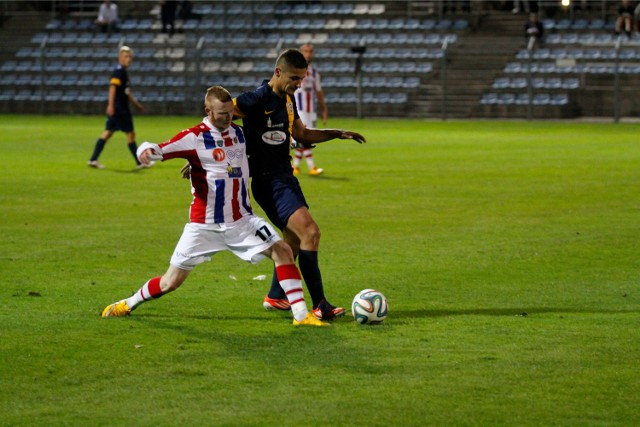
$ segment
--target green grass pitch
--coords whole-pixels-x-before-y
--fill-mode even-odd
[[[331,120],[329,126],[358,130],[369,139],[366,145],[340,140],[317,146],[315,158],[326,174],[319,178],[299,177],[322,234],[320,261],[326,290],[331,302],[348,307],[356,292],[373,286],[386,294],[391,308],[387,320],[379,326],[358,326],[349,315],[327,328],[294,329],[287,314],[265,312],[260,305],[269,283],[254,277],[272,274],[270,262],[248,265],[226,253],[197,268],[179,291],[141,306],[129,318],[101,319],[98,314],[107,304],[131,294],[149,278],[163,273],[187,217],[190,185],[178,176],[182,161],[171,161],[137,172],[121,133],[114,136],[100,159],[108,169],[95,171],[85,165],[104,123],[103,116],[0,116],[0,425],[156,426],[347,425],[351,426],[498,425],[640,425],[640,157],[640,125],[566,122],[443,122],[387,120]],[[138,140],[162,141],[198,122],[200,117],[135,117]]]

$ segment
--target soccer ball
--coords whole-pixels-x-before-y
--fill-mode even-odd
[[[365,289],[358,293],[354,298],[352,304],[352,313],[356,321],[361,324],[379,324],[386,318],[388,311],[388,304],[385,296],[379,291],[372,289]]]

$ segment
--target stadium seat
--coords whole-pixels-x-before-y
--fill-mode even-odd
[[[372,3],[374,4],[369,4],[369,9],[368,13],[371,15],[380,15],[384,13],[386,9],[385,10],[385,5],[380,3]]]
[[[516,97],[514,94],[510,93],[505,93],[498,95],[497,102],[498,104],[503,105],[510,105],[515,103]]]
[[[495,89],[505,89],[509,87],[509,78],[507,77],[500,77],[496,79],[495,79],[491,87]]]
[[[567,94],[556,94],[552,96],[551,95],[550,104],[553,105],[564,105],[568,104],[569,100],[569,98]]]
[[[593,30],[600,30],[604,29],[605,24],[604,20],[600,19],[595,19],[591,21],[588,26],[588,29]]]
[[[535,105],[547,105],[550,103],[550,99],[551,99],[549,94],[544,93],[542,94],[536,94],[532,102]]]
[[[489,105],[496,104],[498,100],[498,95],[494,93],[487,93],[482,96],[482,97],[480,101],[480,104],[485,105]]]
[[[11,72],[15,70],[18,64],[18,62],[13,60],[12,60],[2,63],[4,64],[0,67],[0,71],[5,72]]]
[[[432,19],[424,19],[421,23],[420,29],[427,31],[430,31],[434,29],[436,25],[436,21]]]
[[[340,3],[340,4],[337,9],[336,13],[338,14],[347,15],[351,15],[353,12],[354,7],[353,4],[349,3]]]
[[[579,79],[577,78],[567,78],[563,80],[561,87],[564,89],[570,89],[570,90],[574,89],[578,89],[580,85],[579,83]]]
[[[511,79],[509,83],[509,87],[513,89],[522,89],[528,87],[528,82],[526,78],[520,77],[516,77]]]
[[[540,77],[537,77],[532,79],[532,87],[535,89],[540,89],[545,88],[546,83],[545,79]]]
[[[419,29],[420,27],[420,22],[418,19],[410,18],[405,20],[403,25],[403,29],[409,31],[415,31]]]
[[[528,105],[529,103],[529,97],[527,93],[521,93],[517,95],[515,100],[514,103],[518,105]]]
[[[402,86],[403,88],[410,89],[414,89],[419,87],[420,85],[420,79],[417,77],[406,77]]]
[[[453,30],[458,31],[466,30],[468,28],[469,24],[468,20],[464,19],[456,19],[453,24]]]
[[[0,101],[9,101],[14,100],[17,93],[17,90],[12,88],[5,88],[1,90],[0,91]]]
[[[368,13],[369,11],[369,5],[365,3],[359,3],[354,6],[353,10],[353,14],[356,15],[363,15]]]
[[[589,24],[588,20],[580,18],[581,19],[575,19],[573,23],[571,25],[571,29],[574,30],[580,30],[578,31],[584,30],[588,28]]]

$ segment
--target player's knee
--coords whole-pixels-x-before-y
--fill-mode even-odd
[[[294,262],[292,249],[284,241],[280,240],[273,245],[272,250],[272,258],[275,263],[280,265],[283,264],[290,264]]]
[[[311,244],[314,246],[320,245],[319,244],[321,236],[320,229],[314,224],[313,226],[309,226],[305,231],[304,239],[303,239],[307,244]]]

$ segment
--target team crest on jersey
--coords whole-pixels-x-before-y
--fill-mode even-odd
[[[215,140],[216,145],[219,147],[223,147],[224,143],[224,141],[222,140]]]
[[[229,177],[232,178],[241,178],[242,176],[242,171],[241,167],[233,167],[230,165],[228,165],[227,169]]]
[[[287,103],[287,109],[289,114],[293,114],[293,103]]]

